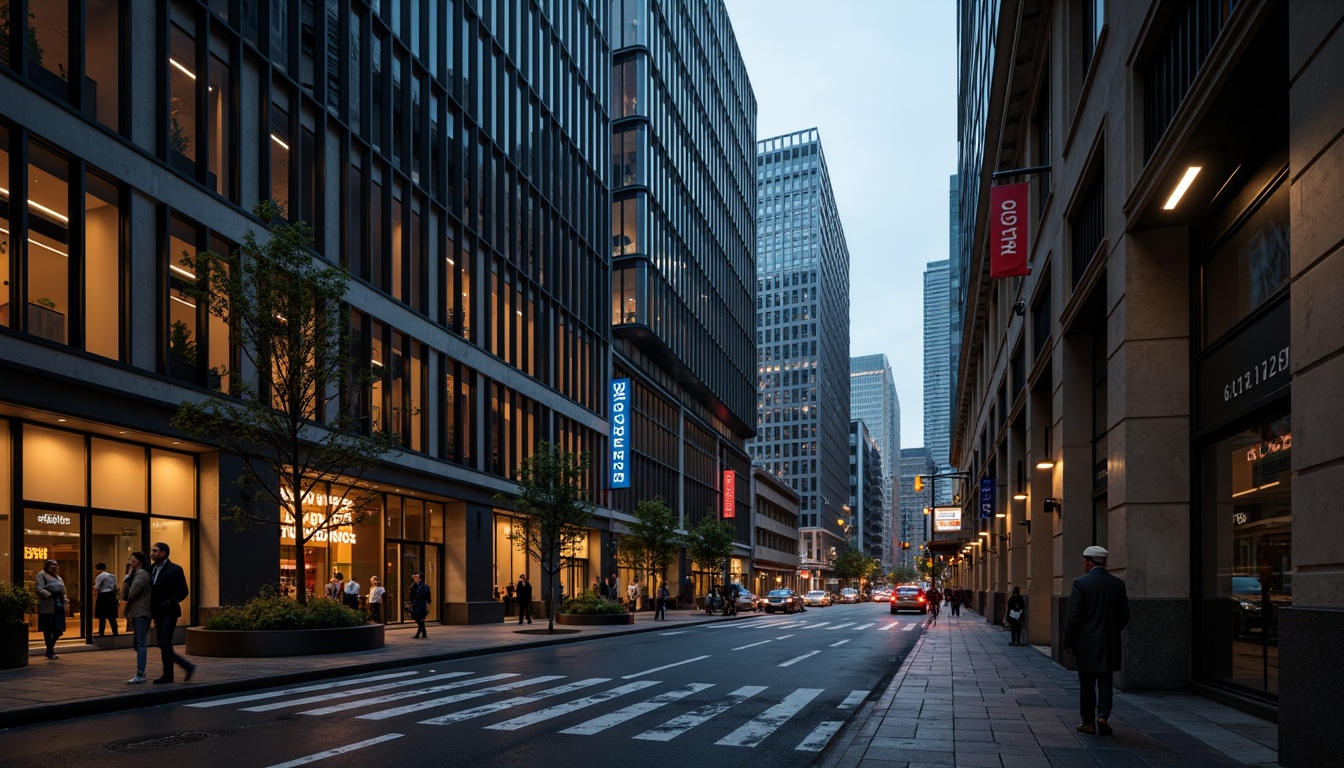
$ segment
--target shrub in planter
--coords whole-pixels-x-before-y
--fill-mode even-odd
[[[35,595],[22,585],[5,582],[0,584],[0,669],[9,669],[27,666],[28,660],[29,633],[25,615],[36,611],[37,603]]]
[[[621,604],[608,599],[591,590],[587,590],[575,596],[566,599],[562,606],[561,613],[568,614],[590,615],[609,614],[622,614],[627,612]]]
[[[266,592],[247,601],[243,606],[224,606],[210,616],[205,625],[206,630],[285,630],[357,627],[366,623],[367,617],[363,611],[355,610],[330,600],[317,599],[301,604],[291,598],[272,592]]]

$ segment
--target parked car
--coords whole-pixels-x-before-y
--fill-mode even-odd
[[[832,599],[829,592],[822,590],[812,590],[806,594],[804,601],[807,606],[820,606],[824,607],[832,605]]]
[[[769,592],[765,598],[764,611],[768,614],[778,610],[787,614],[805,610],[803,598],[798,593],[791,589],[781,588]]]
[[[740,589],[736,602],[738,611],[758,611],[761,607],[761,599],[745,589]]]
[[[891,615],[897,614],[900,610],[916,610],[923,614],[927,614],[929,610],[928,598],[921,587],[914,585],[901,585],[894,590],[889,601]]]
[[[862,598],[858,590],[851,588],[844,588],[840,590],[839,602],[843,604],[856,604],[860,602]]]
[[[880,587],[874,589],[872,593],[872,599],[875,603],[880,602],[884,603],[889,602],[892,594],[890,589]]]

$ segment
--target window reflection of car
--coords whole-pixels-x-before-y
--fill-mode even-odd
[[[1259,578],[1252,576],[1232,576],[1232,597],[1235,607],[1235,632],[1237,636],[1264,635],[1266,628],[1264,613],[1264,592]],[[1275,591],[1271,589],[1268,594],[1269,610],[1268,633],[1271,638],[1277,636],[1278,627],[1277,612],[1279,608],[1291,605],[1291,595]]]

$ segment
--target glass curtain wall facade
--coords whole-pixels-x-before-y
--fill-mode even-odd
[[[950,456],[952,401],[951,395],[952,367],[955,361],[949,350],[951,336],[950,267],[948,259],[927,263],[924,274],[923,355],[924,443],[938,472],[951,470]],[[954,481],[946,480],[935,483],[938,504],[950,503],[954,495]]]
[[[73,432],[96,466],[100,436],[202,455],[188,517],[231,504],[237,461],[182,441],[167,423],[179,402],[229,384],[224,369],[255,377],[231,346],[228,330],[183,290],[197,278],[179,262],[183,251],[232,252],[247,232],[264,226],[249,213],[257,200],[273,200],[313,228],[315,256],[349,268],[351,343],[379,376],[342,399],[370,429],[397,433],[402,454],[367,474],[364,482],[388,491],[374,531],[356,536],[365,555],[324,544],[309,564],[353,568],[367,589],[369,570],[380,571],[390,592],[406,568],[424,569],[447,620],[461,607],[491,603],[488,573],[492,548],[467,551],[467,520],[491,513],[493,492],[544,439],[570,450],[603,455],[611,321],[607,310],[611,68],[607,4],[258,0],[177,0],[140,4],[79,0],[8,2],[11,46],[0,49],[0,80],[14,103],[0,119],[0,342],[0,415],[16,419],[6,432],[6,473],[33,472],[37,464],[22,458],[27,423]],[[191,563],[192,595],[206,605],[243,599],[264,582],[311,589],[331,574],[294,574],[293,546],[272,528],[244,534],[220,523],[216,536],[183,531],[172,559]],[[106,507],[90,496],[55,510],[78,530],[80,569],[103,556],[93,548]],[[3,509],[5,535],[20,548],[25,509]],[[13,473],[17,494],[46,481]],[[146,551],[157,530],[152,524],[132,538]],[[0,577],[20,579],[25,566],[15,557]],[[601,466],[595,466],[587,485],[600,489]],[[71,132],[72,119],[92,129]]]
[[[877,441],[863,420],[851,420],[849,433],[850,491],[848,498],[849,514],[843,516],[853,525],[847,536],[851,545],[883,564],[889,562],[885,558],[890,550],[890,542],[885,531],[889,526],[886,513],[883,474],[884,459]]]
[[[756,189],[752,173],[757,105],[724,3],[659,3],[648,0],[611,0],[612,34],[612,188],[610,248],[612,267],[610,312],[613,340],[613,377],[632,379],[631,419],[632,481],[630,489],[615,489],[610,494],[612,509],[631,514],[641,500],[661,497],[688,529],[707,517],[722,517],[723,473],[734,471],[741,490],[750,487],[750,461],[744,445],[755,424],[755,289]],[[749,556],[751,499],[739,489],[734,517],[741,556]],[[708,588],[708,574],[697,575],[697,595]],[[622,584],[639,575],[632,572],[622,574]]]
[[[882,551],[880,559],[885,568],[894,563],[892,546],[896,515],[894,485],[899,467],[901,418],[899,401],[890,364],[885,354],[852,357],[850,363],[851,418],[864,421],[868,426],[881,452],[883,483]]]
[[[899,489],[900,520],[898,538],[902,545],[897,560],[898,565],[914,566],[915,560],[930,536],[932,522],[923,510],[931,504],[932,488],[927,484],[924,491],[916,492],[913,488],[915,475],[927,475],[935,470],[927,447],[901,449]]]
[[[849,254],[817,129],[810,129],[757,141],[758,230],[757,315],[759,390],[757,436],[752,442],[753,458],[800,493],[801,568],[810,572],[807,581],[814,585],[825,582],[818,571],[829,570],[831,551],[846,540],[838,520],[844,500],[848,498],[849,356]]]

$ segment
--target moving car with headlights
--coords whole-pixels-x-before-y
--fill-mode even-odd
[[[861,596],[857,589],[850,588],[844,588],[840,590],[838,602],[844,604],[858,604],[861,600]]]
[[[890,598],[890,613],[894,615],[903,610],[916,610],[923,614],[927,614],[929,610],[929,603],[924,591],[921,587],[914,585],[901,585],[894,590]]]
[[[739,590],[736,603],[738,611],[756,611],[760,610],[762,600],[744,588]]]
[[[805,610],[803,599],[793,589],[782,588],[770,591],[764,599],[764,611],[768,614],[778,610],[787,614]]]
[[[819,606],[824,607],[832,605],[832,600],[829,593],[824,590],[812,590],[807,593],[804,599],[805,606]]]

